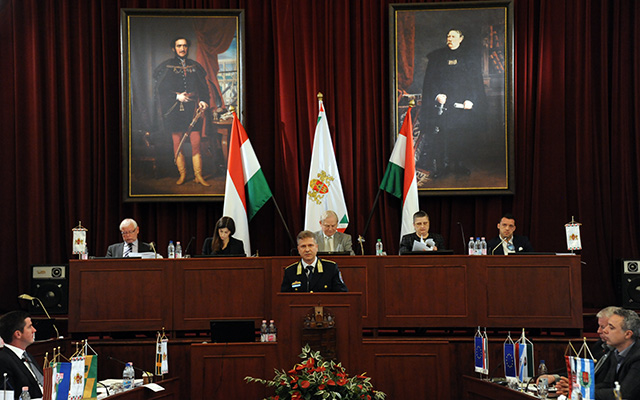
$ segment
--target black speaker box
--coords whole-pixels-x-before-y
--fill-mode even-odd
[[[68,314],[68,265],[32,265],[31,287],[31,291],[30,295],[39,299],[46,309],[48,313],[53,315]],[[33,314],[45,314],[39,302],[36,300],[29,305],[29,311]]]
[[[640,309],[640,260],[621,260],[621,285],[622,307],[630,309]]]

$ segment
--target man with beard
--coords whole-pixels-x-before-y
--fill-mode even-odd
[[[154,95],[157,100],[164,124],[164,129],[171,133],[172,138],[174,159],[180,175],[175,184],[182,185],[186,178],[186,163],[182,148],[178,151],[180,141],[194,119],[197,111],[205,111],[209,106],[210,97],[206,79],[206,70],[197,62],[188,58],[189,40],[183,37],[178,37],[171,42],[171,48],[175,56],[161,63],[153,72],[154,86]],[[189,135],[192,151],[192,158],[195,181],[204,186],[210,186],[202,176],[202,161],[200,149],[201,132],[204,116],[197,120]]]

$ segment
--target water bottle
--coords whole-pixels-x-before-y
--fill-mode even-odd
[[[538,369],[538,382],[537,386],[538,392],[538,397],[542,399],[546,399],[548,395],[548,378],[545,376],[548,374],[548,370],[544,360],[541,360]]]
[[[276,342],[277,336],[277,331],[274,322],[274,320],[270,320],[270,322],[268,328],[268,342]]]
[[[168,247],[168,258],[175,258],[175,247],[172,240],[171,242],[170,240]]]
[[[470,237],[470,239],[468,243],[468,255],[474,255],[475,253],[475,243],[473,237]]]
[[[485,237],[481,237],[481,254],[483,255],[487,255],[487,243]]]
[[[123,372],[123,381],[122,385],[123,387],[123,391],[127,391],[133,389],[134,385],[134,379],[135,373],[133,367],[133,363],[131,362],[127,362]]]
[[[262,320],[262,324],[260,330],[260,341],[263,342],[267,342],[268,334],[268,329],[267,322],[266,320]]]
[[[377,239],[376,246],[376,256],[382,256],[383,254],[383,244],[381,240],[382,239]]]
[[[481,255],[482,253],[480,239],[481,238],[477,237],[474,243],[474,254],[477,255]]]
[[[176,242],[175,253],[175,258],[182,258],[182,247],[180,241],[178,241]]]
[[[22,392],[19,398],[21,400],[31,400],[31,399],[28,386],[23,386],[22,388]]]

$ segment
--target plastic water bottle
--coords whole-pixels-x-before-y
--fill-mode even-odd
[[[481,237],[481,254],[483,255],[487,255],[487,243],[485,237]]]
[[[263,342],[267,342],[268,334],[268,329],[267,322],[266,320],[262,320],[262,324],[260,330],[260,341]]]
[[[274,322],[274,320],[270,320],[270,322],[268,328],[268,342],[276,342],[277,340],[277,331]]]
[[[175,253],[175,258],[182,258],[182,247],[180,241],[178,241],[176,242]]]
[[[383,244],[381,240],[382,239],[377,239],[376,246],[376,256],[382,256],[383,254]]]
[[[477,237],[474,244],[474,254],[477,255],[482,255],[481,244],[480,239],[481,238]]]
[[[123,390],[126,391],[133,389],[134,385],[135,372],[134,371],[132,362],[127,362],[125,367],[123,371],[123,380],[122,387],[123,385]]]
[[[31,400],[31,399],[28,386],[23,386],[22,388],[22,392],[19,398],[21,400]]]
[[[545,360],[541,360],[539,365],[538,368],[538,376],[545,375],[549,374],[548,373],[548,370],[546,364],[545,365]]]
[[[170,240],[168,247],[168,258],[175,258],[175,247],[172,240],[171,242]]]
[[[474,255],[475,253],[475,243],[473,237],[470,237],[470,239],[468,243],[468,255]]]

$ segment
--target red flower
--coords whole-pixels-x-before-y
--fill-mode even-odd
[[[301,393],[296,391],[292,393],[291,400],[297,400],[302,399],[302,397]]]
[[[306,380],[302,380],[304,381],[301,381],[300,386],[301,387],[305,389],[306,389],[310,386],[310,382]]]
[[[344,386],[347,382],[348,380],[343,378],[339,380],[338,380],[337,384],[341,386]]]
[[[333,386],[336,385],[335,381],[334,381],[331,379],[330,378],[328,382],[327,382],[328,384]]]
[[[319,390],[323,390],[325,389],[325,385],[323,384],[319,385],[318,388]]]

